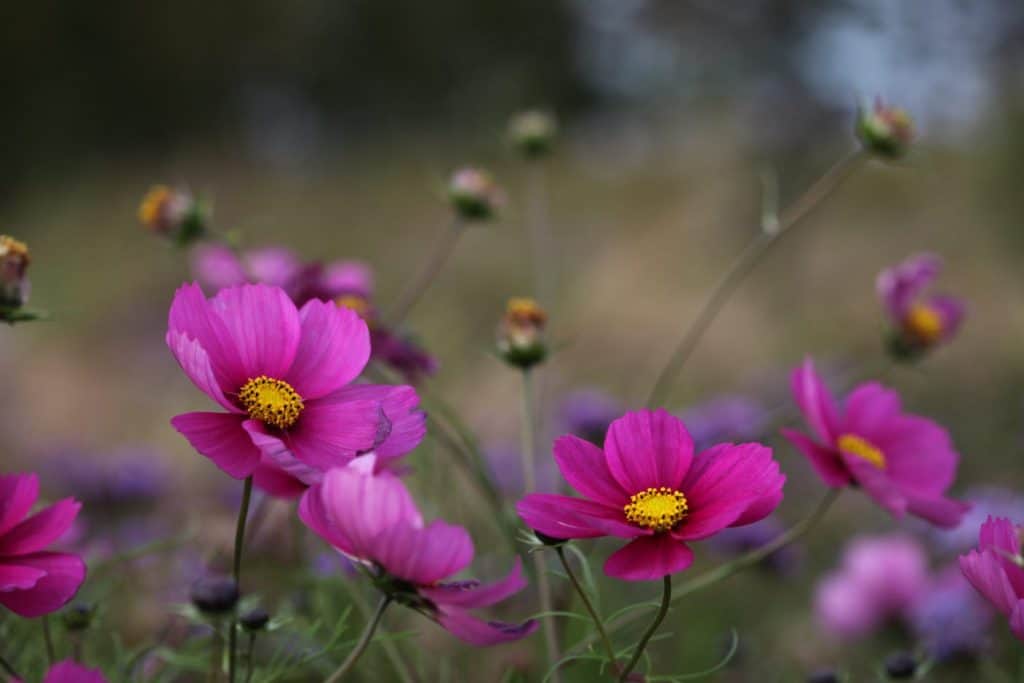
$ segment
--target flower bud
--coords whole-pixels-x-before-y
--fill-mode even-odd
[[[885,661],[885,668],[887,676],[891,679],[896,680],[910,679],[915,675],[917,668],[917,662],[913,655],[904,651],[898,651],[889,655]]]
[[[492,218],[499,207],[504,204],[504,193],[495,182],[489,173],[472,167],[466,167],[458,170],[453,174],[448,187],[448,198],[456,212],[464,220],[486,220]]]
[[[548,155],[552,151],[557,133],[557,123],[554,117],[549,113],[537,110],[530,110],[518,114],[512,118],[509,124],[508,135],[513,146],[525,157],[531,159],[541,158]]]
[[[187,245],[202,237],[205,231],[205,218],[201,204],[187,191],[157,184],[149,190],[138,207],[138,218],[142,225],[154,233],[171,239],[181,246]]]
[[[858,114],[856,126],[856,133],[866,151],[877,156],[889,159],[897,159],[904,156],[915,136],[914,123],[909,114],[903,109],[886,105],[881,99],[877,99],[873,107],[862,107]]]
[[[20,308],[27,302],[30,288],[27,276],[27,270],[31,260],[27,244],[5,235],[0,235],[0,307]]]
[[[498,349],[503,359],[511,365],[525,370],[543,361],[547,354],[547,348],[543,334],[547,319],[547,313],[531,298],[511,298],[508,303],[499,330]]]
[[[65,627],[68,631],[76,632],[86,630],[90,625],[95,613],[95,606],[85,603],[76,603],[62,614],[62,620]]]
[[[237,584],[232,578],[224,576],[202,578],[193,584],[190,595],[193,605],[201,612],[207,615],[220,615],[232,611],[239,600],[239,592]]]
[[[553,547],[557,547],[566,544],[569,539],[565,539],[549,536],[537,530],[533,530],[533,533],[537,539],[541,543],[546,546]]]
[[[266,628],[270,618],[269,613],[264,609],[260,607],[255,607],[243,613],[239,618],[239,622],[244,630],[251,632],[261,631]]]
[[[840,678],[837,672],[832,669],[821,669],[810,674],[806,679],[807,683],[840,683]]]

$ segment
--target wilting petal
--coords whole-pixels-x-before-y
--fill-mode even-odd
[[[522,590],[527,585],[522,573],[521,559],[517,557],[512,571],[502,580],[489,584],[483,585],[476,582],[458,582],[450,584],[438,584],[433,587],[422,588],[418,591],[437,605],[467,608],[478,608],[493,605]]]
[[[367,325],[356,313],[349,309],[314,299],[306,303],[299,313],[301,324],[301,340],[286,379],[305,401],[319,398],[339,389],[353,380],[363,371],[370,356],[370,340]]]
[[[16,474],[12,475],[0,476],[0,536],[24,519],[29,512],[38,497],[38,477],[34,474]]]
[[[554,442],[553,449],[554,457],[563,476],[574,489],[584,496],[598,502],[613,506],[622,506],[629,502],[629,495],[611,473],[602,450],[591,443],[575,436],[567,435],[559,438]]]
[[[517,513],[529,527],[551,537],[561,539],[612,536],[628,538],[652,534],[650,530],[638,527],[626,522],[623,509],[610,507],[603,504],[583,499],[554,494],[530,494],[519,501],[516,506]]]
[[[610,472],[625,491],[636,493],[652,487],[662,487],[677,488],[689,469],[693,454],[693,442],[682,421],[663,410],[653,411],[646,410],[626,413],[623,417],[612,422],[606,437],[604,448]]]
[[[60,553],[41,552],[28,555],[18,556],[17,561],[19,565],[42,571],[46,574],[29,589],[10,592],[0,592],[0,603],[22,617],[36,617],[56,611],[72,599],[85,578],[86,568],[81,558],[75,555]]]
[[[238,363],[247,380],[264,375],[273,378],[281,378],[286,376],[295,358],[301,336],[299,315],[294,304],[281,289],[264,285],[245,285],[220,290],[210,302],[210,306],[223,323]],[[220,361],[211,354],[211,362],[216,367]]]
[[[451,608],[440,611],[436,616],[437,623],[461,640],[475,646],[486,646],[518,640],[534,632],[540,624],[535,620],[530,620],[521,624],[513,624],[495,621],[483,621],[473,616],[466,611],[458,608]]]
[[[838,435],[836,434],[837,422],[837,411],[834,400],[821,378],[817,373],[812,360],[808,357],[791,375],[791,385],[793,396],[802,414],[814,433],[822,442],[832,443]]]
[[[689,567],[693,560],[693,553],[688,546],[666,534],[637,538],[611,555],[604,564],[604,572],[609,576],[630,581],[638,581],[655,580],[684,570]]]
[[[844,464],[835,451],[818,444],[802,433],[792,429],[782,429],[781,434],[796,448],[807,457],[813,467],[825,484],[831,487],[839,487],[850,483],[850,475]]]
[[[48,507],[21,522],[0,537],[0,556],[22,555],[36,552],[41,550],[64,535],[71,525],[81,508],[81,504],[73,499],[67,498]]]
[[[209,458],[222,470],[236,479],[243,479],[249,476],[258,464],[260,459],[260,454],[243,428],[244,416],[224,413],[193,412],[172,417],[171,423],[190,443],[196,451]]]
[[[357,400],[363,401],[367,400],[379,402],[391,429],[382,441],[374,445],[373,450],[382,463],[406,454],[415,449],[426,435],[426,415],[419,407],[419,397],[414,388],[410,386],[402,386],[359,384],[346,387],[324,398],[324,402],[341,402]]]
[[[470,564],[473,557],[473,545],[468,533],[463,527],[437,520],[421,528],[400,524],[380,533],[374,541],[375,558],[388,573],[418,585],[431,585],[460,571]]]

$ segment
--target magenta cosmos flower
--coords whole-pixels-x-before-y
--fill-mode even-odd
[[[914,355],[947,341],[955,335],[964,317],[965,307],[961,300],[947,295],[931,294],[927,291],[941,271],[941,259],[933,254],[920,254],[909,258],[901,263],[881,272],[877,278],[876,287],[878,294],[894,328],[893,346],[895,350]]]
[[[424,614],[457,637],[473,645],[490,645],[519,639],[533,632],[538,625],[533,619],[520,625],[480,620],[470,614],[469,609],[491,606],[525,588],[519,559],[506,579],[487,585],[474,581],[443,581],[466,568],[474,557],[473,543],[465,529],[439,520],[425,524],[411,496],[398,477],[388,471],[376,472],[372,455],[328,472],[321,483],[310,488],[300,501],[299,514],[305,524],[346,556],[369,567],[378,586],[396,601]]]
[[[781,501],[784,478],[768,447],[756,443],[716,445],[694,456],[693,442],[683,422],[663,410],[630,412],[610,424],[603,450],[575,436],[563,436],[554,442],[554,457],[563,476],[584,498],[534,492],[517,503],[518,515],[533,529],[555,539],[589,538],[607,536],[629,539],[629,543],[609,557],[604,566],[605,574],[627,580],[653,580],[686,569],[694,559],[687,542],[707,538],[726,528],[751,524],[769,515]]]
[[[309,301],[299,310],[281,288],[259,285],[228,287],[208,301],[196,284],[180,287],[170,308],[167,344],[191,381],[223,408],[225,412],[194,412],[176,416],[171,423],[200,452],[235,479],[251,476],[263,456],[305,483],[314,483],[326,470],[382,445],[392,429],[384,399],[393,387],[347,387],[363,370],[371,353],[367,326],[353,311],[317,300]]]
[[[80,503],[70,498],[62,500],[32,515],[28,514],[37,500],[39,492],[38,477],[34,474],[0,475],[0,603],[22,617],[38,617],[55,611],[72,599],[83,582],[86,574],[86,565],[78,555],[45,551],[46,547],[63,536],[71,526],[80,509]]]
[[[1024,529],[1005,518],[989,518],[980,528],[978,548],[959,557],[961,570],[969,582],[1004,615],[1009,618],[1011,630],[1018,639],[1024,641],[1024,570],[1021,552],[1021,535]]]
[[[41,683],[107,683],[107,680],[99,669],[92,669],[84,667],[71,660],[65,660],[54,665],[50,668]],[[16,678],[14,683],[21,683]]]
[[[796,430],[782,429],[783,435],[806,456],[825,483],[832,488],[856,484],[881,506],[897,517],[909,513],[942,527],[955,527],[970,506],[944,496],[955,477],[959,457],[946,430],[931,420],[903,412],[898,394],[876,382],[864,383],[855,388],[840,408],[817,373],[811,360],[807,360],[792,373],[791,383],[794,398],[813,435],[808,436]]]

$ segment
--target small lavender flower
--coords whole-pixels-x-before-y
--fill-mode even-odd
[[[726,441],[743,441],[755,439],[763,435],[767,427],[768,412],[762,404],[750,397],[739,395],[729,395],[716,398],[689,408],[681,416],[688,427],[697,449],[701,450],[715,443]]]
[[[487,446],[484,450],[484,455],[495,482],[502,492],[511,497],[517,497],[526,493],[522,467],[522,459],[519,445],[498,442]],[[557,469],[553,458],[539,458],[536,467],[537,489],[543,491],[556,491],[558,486],[557,477]]]
[[[949,567],[938,575],[917,599],[908,611],[907,620],[911,628],[932,657],[941,661],[960,655],[969,656],[977,654],[986,648],[989,642],[988,632],[993,616],[992,610],[964,577],[959,567],[954,565]]]
[[[170,479],[169,472],[158,454],[143,448],[123,448],[108,456],[90,453],[77,448],[65,448],[48,457],[43,467],[47,474],[47,480],[62,492],[75,495],[86,504],[86,509],[93,513],[124,508],[151,506],[167,492]]]
[[[600,446],[604,442],[605,435],[611,422],[622,415],[624,408],[617,400],[606,393],[595,389],[585,389],[568,394],[563,400],[560,411],[562,424],[567,432]]]

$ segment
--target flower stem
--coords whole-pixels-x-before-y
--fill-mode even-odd
[[[211,683],[216,683],[220,679],[220,675],[222,668],[224,639],[221,634],[219,622],[215,627],[215,631],[213,635],[211,651],[210,669],[208,678]],[[229,622],[233,629],[233,622]]]
[[[391,327],[398,328],[438,275],[451,254],[463,230],[464,224],[456,217],[435,245],[434,250],[425,265],[416,277],[409,281],[386,318]]]
[[[245,536],[246,523],[251,499],[253,483],[253,477],[251,475],[244,480],[243,493],[236,529],[233,562],[233,578],[240,591],[240,579],[242,560],[242,553]],[[237,630],[236,621],[233,617],[228,624],[228,657],[229,683],[235,683]]]
[[[344,675],[350,671],[369,645],[386,609],[391,602],[391,597],[384,595],[381,600],[371,618],[367,624],[356,646],[340,666],[324,683],[336,683],[341,680]]]
[[[663,592],[660,606],[655,618],[638,642],[634,650],[633,656],[622,670],[619,679],[620,683],[627,681],[630,674],[639,661],[649,641],[663,621],[667,614],[672,597],[672,584],[670,575],[665,575],[663,579]]]
[[[657,407],[663,403],[687,360],[695,350],[703,335],[736,290],[770,248],[779,241],[813,209],[833,193],[852,172],[863,157],[859,150],[839,160],[795,201],[777,217],[765,217],[761,230],[744,248],[714,286],[704,304],[659,374],[646,403],[647,407]]]
[[[616,659],[614,647],[604,627],[603,621],[571,567],[562,546],[556,546],[556,552],[566,573],[592,619],[608,656],[609,664],[614,670],[616,666]]]
[[[399,679],[404,683],[415,683],[415,682],[394,642],[389,639],[383,639],[381,644]],[[370,619],[372,614],[371,609],[355,582],[345,581],[343,584],[350,597],[364,618]]]
[[[20,676],[11,664],[2,656],[0,656],[0,667],[11,679],[16,680],[20,680]]]
[[[253,658],[257,634],[255,631],[249,634],[249,642],[247,651],[246,662],[247,671],[245,679],[245,683],[250,683],[254,672]]]
[[[56,661],[55,650],[49,620],[49,615],[44,615],[41,620],[42,630],[48,664],[48,665],[52,667]]]
[[[532,491],[536,488],[535,471],[535,458],[536,442],[535,415],[533,401],[533,385],[531,371],[523,368],[522,379],[521,451],[524,483],[526,491]],[[553,610],[550,586],[544,559],[540,553],[534,553],[533,559],[541,611],[547,613]],[[554,663],[559,662],[559,648],[555,623],[551,618],[545,618],[543,626],[544,636],[549,662]],[[552,673],[551,681],[557,683],[562,679],[557,669]]]

